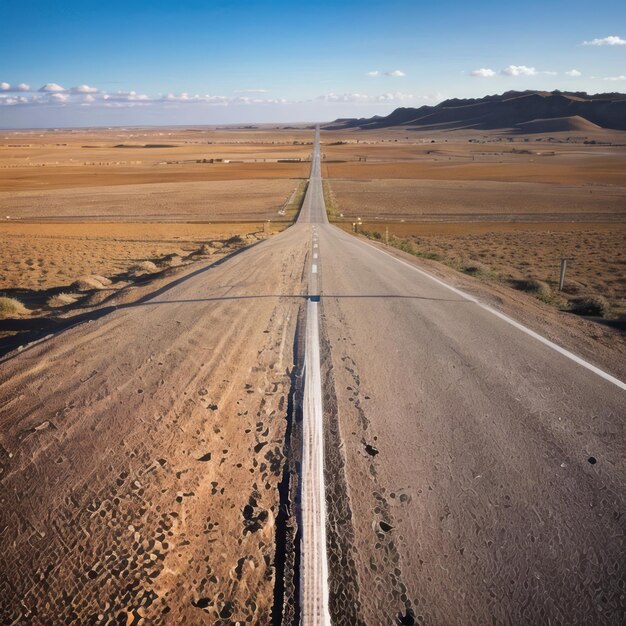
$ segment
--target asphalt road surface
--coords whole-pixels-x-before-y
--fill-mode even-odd
[[[317,314],[318,328],[307,332],[307,358],[318,337],[319,387],[308,399],[322,419],[306,426],[326,443],[311,454],[316,470],[303,469],[304,488],[326,496],[302,529],[301,606],[303,623],[325,623],[327,609],[334,624],[621,624],[624,616],[624,388],[609,377],[604,377],[405,262],[326,223],[317,142],[308,192],[297,225],[223,263],[198,273],[142,306],[129,307],[68,331],[9,360],[0,367],[1,538],[0,611],[6,622],[41,623],[114,623],[117,615],[143,616],[155,623],[230,623],[250,615],[267,624],[272,595],[273,516],[277,506],[277,478],[260,467],[273,461],[252,456],[281,448],[289,366],[299,307],[306,304],[309,320]],[[157,537],[159,551],[146,547],[154,568],[141,566],[145,554],[122,556],[120,545],[137,533]],[[307,576],[307,549],[321,575]],[[211,462],[193,463],[208,446],[214,451]],[[304,385],[311,382],[308,360]]]

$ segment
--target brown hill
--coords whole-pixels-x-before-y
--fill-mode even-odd
[[[411,127],[417,129],[474,129],[478,130],[499,129],[508,129],[519,132],[520,126],[538,120],[552,120],[551,126],[556,119],[566,118],[577,121],[563,122],[564,130],[570,130],[569,123],[575,127],[571,130],[579,130],[580,120],[592,124],[586,131],[595,127],[626,130],[626,94],[612,93],[589,95],[583,92],[570,92],[510,91],[500,95],[493,95],[477,99],[449,99],[435,106],[424,106],[417,108],[398,108],[386,117],[337,120],[324,128],[330,129],[352,128],[373,129],[400,126]]]
[[[546,119],[537,119],[526,122],[521,122],[516,125],[520,132],[527,133],[552,133],[564,131],[587,132],[595,132],[603,129],[599,126],[580,116],[576,116],[552,118]]]

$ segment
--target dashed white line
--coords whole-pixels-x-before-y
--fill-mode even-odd
[[[311,270],[313,274],[317,274],[318,272],[318,268],[317,264],[312,264],[312,266]]]

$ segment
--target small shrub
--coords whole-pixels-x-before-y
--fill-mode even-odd
[[[91,277],[99,282],[104,286],[108,286],[111,285],[112,281],[108,278],[103,276],[97,275],[93,274],[95,275],[91,275]]]
[[[415,249],[411,242],[406,240],[397,240],[394,244],[395,247],[402,251],[406,252],[410,254],[415,254]]]
[[[437,261],[444,261],[443,257],[439,254],[435,252],[423,252],[418,255],[426,259]]]
[[[96,277],[92,276],[83,276],[76,280],[71,286],[74,289],[82,292],[85,291],[99,290],[104,288],[104,286]]]
[[[482,274],[488,272],[489,270],[485,265],[480,262],[476,261],[464,262],[462,269],[466,273],[472,275]]]
[[[517,288],[533,295],[545,302],[549,302],[552,298],[553,294],[549,285],[543,281],[531,278],[517,282]]]
[[[467,261],[461,264],[461,270],[465,273],[474,277],[488,279],[497,277],[497,273],[490,269],[489,267],[478,261],[472,261]]]
[[[165,267],[176,267],[182,265],[182,259],[180,255],[175,254],[171,254],[164,257],[160,262],[160,266]]]
[[[155,263],[148,261],[143,261],[131,267],[129,271],[134,276],[141,276],[150,273],[156,272],[158,269]]]
[[[610,311],[610,306],[608,301],[602,296],[593,294],[593,295],[578,297],[570,300],[569,307],[570,312],[581,315],[597,316],[604,317],[608,315]]]
[[[224,244],[229,246],[236,245],[244,243],[244,241],[240,235],[234,235],[225,241]]]
[[[49,298],[46,304],[50,308],[57,308],[71,305],[76,303],[81,296],[76,294],[60,293]]]
[[[0,319],[4,319],[13,317],[21,315],[27,313],[27,309],[23,305],[23,304],[16,299],[7,297],[0,297]]]

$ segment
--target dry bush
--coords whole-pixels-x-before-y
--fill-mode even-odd
[[[239,235],[233,235],[235,236],[231,237],[224,242],[224,244],[230,246],[239,245],[243,243],[244,243],[244,239]]]
[[[102,276],[94,274],[92,274],[91,277],[99,282],[104,286],[109,286],[113,283],[112,282],[109,278]]]
[[[21,315],[27,313],[27,309],[25,308],[23,304],[16,299],[7,297],[0,297],[0,319],[4,319],[13,317]]]
[[[215,251],[214,247],[211,246],[211,244],[206,243],[202,245],[198,252],[201,255],[207,256],[212,255]]]
[[[606,298],[602,296],[594,294],[594,295],[579,297],[570,300],[569,307],[570,312],[581,315],[605,317],[610,313],[610,305]]]
[[[65,293],[59,293],[49,298],[46,303],[49,308],[57,308],[71,305],[76,303],[81,296],[77,294]]]
[[[470,260],[461,263],[461,270],[465,273],[479,278],[492,279],[497,277],[497,273],[490,268],[484,264],[478,261]]]
[[[84,276],[77,279],[71,286],[74,289],[80,291],[87,291],[98,290],[103,289],[105,285],[95,276]]]
[[[176,267],[181,265],[183,261],[182,257],[177,254],[171,254],[162,258],[159,262],[159,267]]]
[[[551,288],[546,282],[531,278],[525,280],[517,281],[517,288],[528,293],[531,293],[539,299],[546,302],[550,300],[553,296]]]
[[[134,265],[130,268],[129,273],[134,276],[140,276],[158,271],[158,268],[156,264],[150,261],[143,261]]]

